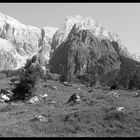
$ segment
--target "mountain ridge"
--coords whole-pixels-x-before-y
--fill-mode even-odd
[[[91,17],[89,16],[82,16],[78,15],[74,17],[70,16],[66,18],[62,25],[59,29],[54,35],[54,37],[52,43],[52,49],[53,49],[58,46],[63,42],[64,42],[71,30],[75,23],[77,27],[78,26],[79,26],[79,30],[86,29],[90,31],[91,33],[99,38],[107,38],[111,41],[115,41],[118,42],[119,46],[120,46],[122,55],[124,55],[129,58],[131,58],[137,61],[139,60],[137,55],[133,53],[132,55],[128,50],[127,47],[124,46],[120,38],[119,39],[119,35],[113,32],[110,32],[108,29],[101,25]]]
[[[1,44],[0,48],[6,49],[5,50],[5,51],[10,53],[15,59],[14,61],[16,61],[17,65],[7,67],[6,69],[17,69],[25,65],[27,59],[31,58],[38,53],[41,49],[42,47],[42,52],[39,52],[43,55],[46,62],[49,63],[49,60],[55,48],[56,48],[63,42],[65,42],[73,27],[75,24],[77,27],[77,29],[81,30],[86,29],[90,31],[91,33],[99,38],[104,39],[102,38],[107,38],[112,41],[117,41],[121,49],[120,52],[127,57],[131,58],[135,60],[138,58],[135,54],[131,54],[126,50],[128,49],[122,45],[124,44],[121,44],[121,40],[119,39],[118,34],[113,33],[108,31],[105,27],[102,26],[96,21],[92,19],[94,18],[81,16],[78,15],[74,17],[71,16],[67,17],[60,28],[52,27],[45,27],[39,28],[34,26],[22,24],[17,20],[9,16],[0,13],[0,34]],[[4,42],[7,44],[7,47],[1,47],[5,44],[1,43]],[[5,67],[1,67],[0,70],[5,70]]]

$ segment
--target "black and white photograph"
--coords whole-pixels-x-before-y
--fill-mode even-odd
[[[0,3],[0,137],[60,137],[81,137],[140,137],[140,33],[140,3]]]

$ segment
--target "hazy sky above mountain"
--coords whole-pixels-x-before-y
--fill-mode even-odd
[[[140,30],[140,3],[0,3],[0,12],[4,14],[8,15],[18,20],[23,24],[32,25],[36,26],[40,28],[45,26],[60,27],[61,23],[64,21],[67,16],[73,16],[77,15],[90,16],[94,18],[99,23],[104,26],[110,31],[112,31],[118,34],[123,43],[128,49],[131,53],[135,52],[136,54],[140,55],[140,34],[139,36]]]

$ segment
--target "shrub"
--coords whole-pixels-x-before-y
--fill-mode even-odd
[[[13,98],[15,100],[22,99],[20,100],[25,100],[34,95],[33,94],[33,93],[35,89],[35,86],[37,78],[36,76],[31,74],[27,72],[26,71],[23,77],[23,74],[20,78],[20,82],[17,84],[16,84],[14,89],[13,90],[14,95]]]
[[[46,79],[50,80],[59,81],[61,76],[59,75],[61,74],[52,73],[48,72],[46,75]]]
[[[39,65],[34,66],[30,65],[31,66],[26,67],[25,71],[22,73],[23,74],[19,76],[19,80],[20,82],[16,84],[15,83],[15,88],[13,90],[14,95],[13,96],[11,100],[27,100],[35,94],[36,89],[35,87],[38,81],[39,81],[41,69]]]
[[[14,72],[10,70],[6,70],[2,72],[5,73],[7,77],[12,77]]]
[[[5,73],[0,73],[0,80],[5,79],[7,76]]]
[[[66,81],[66,75],[62,74],[60,77],[60,82],[62,82]]]
[[[81,75],[77,76],[77,77],[82,84],[89,84],[91,86],[95,85],[96,81],[95,76],[92,74],[87,74],[89,73],[83,75],[79,76]]]
[[[6,77],[10,77],[17,76],[21,75],[24,69],[22,68],[15,70],[5,70],[1,71],[1,73],[6,75]]]

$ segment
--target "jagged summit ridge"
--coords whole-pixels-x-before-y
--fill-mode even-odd
[[[120,38],[119,39],[119,35],[115,33],[110,31],[105,27],[101,25],[95,20],[92,17],[88,16],[82,16],[78,15],[74,17],[70,16],[68,16],[62,24],[58,31],[55,33],[53,38],[52,45],[52,53],[61,43],[66,41],[68,36],[72,29],[74,25],[76,26],[76,30],[87,30],[91,32],[92,34],[100,39],[104,39],[106,38],[110,40],[110,41],[114,41],[118,43],[120,47],[120,53],[125,56],[129,58],[131,58],[137,61],[138,61],[138,56],[135,55],[137,54],[131,54],[123,44]]]
[[[85,17],[87,16],[82,16],[78,15],[74,17],[70,17],[66,18],[66,24],[70,25],[71,23],[71,25],[76,24],[77,26],[77,28],[78,26],[80,30],[84,30],[88,29],[90,31],[95,35],[98,37],[103,36],[108,37],[106,38],[110,38],[110,40],[115,40],[113,41],[119,40],[118,37],[118,35],[114,33],[108,32],[110,31],[106,30],[108,29],[102,26],[96,21],[91,17],[89,16]]]
[[[99,38],[107,38],[112,41],[118,41],[116,42],[121,43],[121,41],[118,35],[118,34],[113,33],[108,31],[107,28],[106,28],[102,26],[96,21],[91,17],[89,16],[82,16],[78,15],[74,17],[70,16],[67,17],[62,25],[56,33],[55,33],[52,46],[54,48],[60,45],[61,43],[62,42],[66,40],[68,35],[75,24],[76,25],[77,29],[82,30],[88,30],[94,35]]]
[[[63,23],[62,28],[64,28],[66,24],[67,28],[66,26],[67,29],[65,30],[71,30],[71,29],[75,23],[76,25],[79,29],[80,30],[84,30],[88,29],[91,32],[96,36],[99,37],[104,36],[108,38],[112,41],[112,40],[117,41],[119,41],[120,40],[118,36],[118,34],[109,32],[107,28],[102,26],[96,21],[91,17],[89,16],[85,17],[87,16],[82,16],[78,15],[74,17],[70,17],[70,16],[66,18],[65,23]]]

